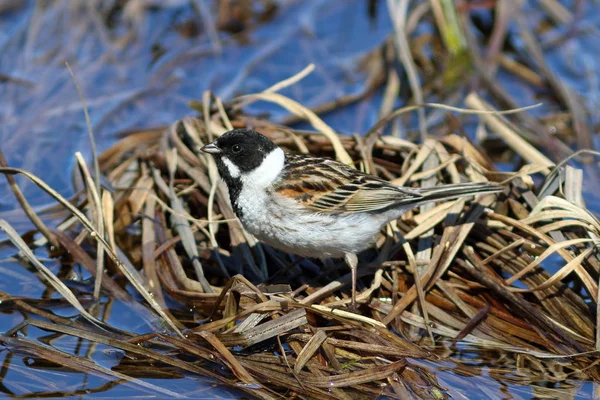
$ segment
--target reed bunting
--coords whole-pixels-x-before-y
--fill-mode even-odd
[[[280,250],[302,256],[324,259],[344,257],[352,272],[352,304],[355,308],[356,294],[356,271],[358,262],[356,254],[372,245],[376,235],[384,225],[398,218],[407,211],[425,203],[475,195],[500,192],[503,187],[489,183],[469,183],[439,186],[431,188],[411,188],[399,187],[377,177],[360,172],[356,169],[330,159],[286,153],[268,138],[251,129],[236,129],[226,133],[201,149],[214,157],[220,174],[228,188],[233,209],[247,231],[260,240]]]

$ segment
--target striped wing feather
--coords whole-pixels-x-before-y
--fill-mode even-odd
[[[417,192],[394,186],[385,181],[373,176],[367,175],[353,168],[332,160],[299,155],[286,154],[286,166],[282,178],[273,190],[283,196],[294,199],[309,209],[320,212],[333,214],[344,213],[373,212],[403,204],[417,203],[424,197]]]

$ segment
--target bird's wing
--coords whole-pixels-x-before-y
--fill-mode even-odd
[[[273,189],[278,195],[295,200],[300,205],[312,211],[332,214],[349,213],[375,212],[402,205],[416,204],[424,197],[417,192],[395,186],[377,177],[365,174],[353,168],[332,160],[307,156],[287,154],[285,167],[281,177]]]

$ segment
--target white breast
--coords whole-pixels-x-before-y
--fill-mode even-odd
[[[364,213],[347,215],[333,215],[319,214],[301,209],[295,201],[262,191],[253,191],[249,189],[243,189],[238,203],[243,212],[242,223],[247,230],[260,240],[274,247],[287,252],[307,257],[322,258],[341,258],[346,253],[357,253],[371,246],[375,236],[386,221],[379,217]]]

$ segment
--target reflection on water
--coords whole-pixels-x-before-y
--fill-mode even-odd
[[[427,366],[435,371],[439,382],[445,384],[454,398],[482,399],[495,398],[521,398],[525,399],[532,398],[575,398],[582,399],[593,398],[593,383],[582,381],[582,376],[576,371],[568,367],[573,365],[558,359],[541,363],[533,357],[525,354],[511,355],[503,351],[466,344],[460,344],[456,347],[445,349],[453,359]],[[455,364],[452,360],[461,360]]]
[[[364,91],[368,68],[364,67],[365,55],[380,46],[392,33],[392,25],[383,0],[372,18],[368,14],[367,2],[362,0],[332,1],[278,1],[274,17],[248,22],[252,25],[241,36],[219,31],[214,21],[212,5],[186,1],[128,2],[139,6],[120,9],[114,1],[60,2],[11,1],[0,5],[0,144],[9,164],[31,171],[67,197],[73,193],[71,174],[75,152],[80,151],[89,159],[91,151],[79,98],[63,62],[68,61],[84,91],[99,152],[118,140],[117,133],[131,129],[167,125],[191,112],[188,102],[201,99],[204,91],[211,90],[224,99],[261,90],[298,72],[310,62],[316,65],[315,72],[283,93],[310,107]],[[462,344],[451,356],[462,364],[447,361],[436,364],[412,361],[435,373],[441,386],[454,398],[592,398],[593,384],[577,380],[577,371],[567,371],[557,360],[553,370],[546,370],[523,355],[512,357]],[[60,365],[51,365],[40,357],[7,351],[0,342],[0,392],[17,397],[33,393],[94,397],[117,396],[144,396],[148,389],[106,376],[79,373]],[[598,3],[583,3],[576,15],[584,17],[574,32],[550,31],[546,37],[546,54],[554,71],[580,94],[591,111],[600,107],[600,43],[597,38],[600,15]],[[145,382],[179,393],[188,393],[194,398],[239,398],[240,392],[217,385],[210,378],[202,379],[138,361],[117,349],[27,327],[27,337],[67,353],[86,356],[109,371],[134,366]],[[69,318],[77,313],[35,276],[35,269],[14,259],[14,249],[0,246],[0,332],[16,327],[30,315],[14,304],[16,296],[52,300],[51,310],[57,315]],[[378,119],[383,89],[379,87],[363,99],[324,118],[341,133],[363,132]],[[154,321],[144,306],[103,298],[94,311],[111,325],[136,333],[148,332]],[[39,254],[46,266],[63,279],[85,305],[94,286],[87,271],[76,264],[69,268],[44,254]],[[22,231],[32,227],[23,217],[5,181],[0,178],[0,215]],[[540,102],[540,94],[500,72],[498,79],[524,105]],[[27,181],[17,178],[28,199],[39,209],[52,201]],[[279,119],[286,117],[285,111],[272,105],[257,103],[247,110]],[[598,213],[600,204],[593,185],[584,187],[587,205]],[[528,16],[534,26],[543,15],[529,3]],[[541,117],[557,105],[545,98],[545,106],[532,112]],[[600,114],[590,113],[592,127],[600,122]],[[522,43],[510,42],[518,51],[524,52]],[[397,99],[395,107],[403,105],[405,100]],[[585,173],[598,175],[597,169]]]

